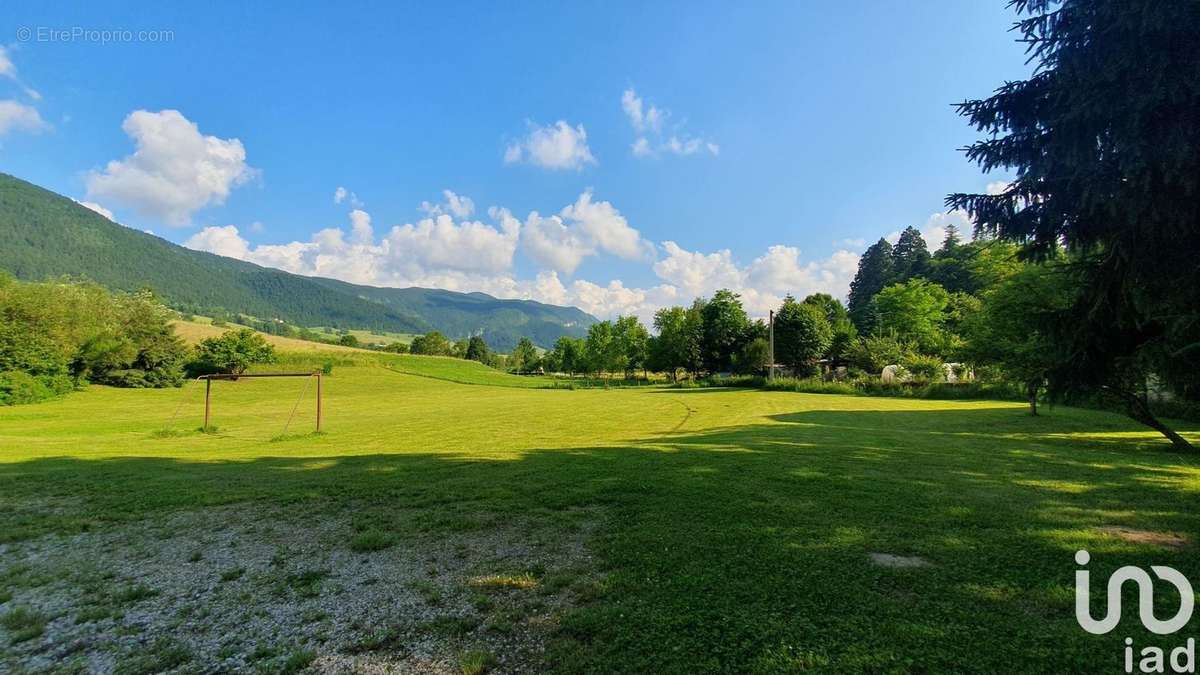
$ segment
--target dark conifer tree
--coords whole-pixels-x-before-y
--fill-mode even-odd
[[[1062,346],[1062,357],[1048,375],[1052,393],[1108,391],[1124,401],[1131,416],[1167,435],[1178,448],[1190,447],[1187,441],[1162,425],[1151,413],[1145,393],[1151,375],[1190,399],[1200,394],[1200,192],[1200,2],[1162,2],[1158,0],[1016,0],[1013,4],[1021,18],[1016,27],[1037,67],[1030,79],[1005,83],[990,98],[964,101],[957,108],[985,137],[966,148],[967,157],[987,171],[1003,168],[1017,177],[1001,194],[951,194],[946,205],[969,211],[980,233],[1023,244],[1028,257],[1048,258],[1065,243],[1080,292],[1069,310],[1062,312],[1052,344]]]
[[[848,311],[852,321],[859,331],[865,334],[870,333],[874,326],[871,304],[875,294],[894,281],[892,245],[882,238],[866,250],[860,259],[857,272],[851,284],[848,299]]]
[[[929,271],[931,256],[926,243],[919,231],[915,227],[909,226],[901,234],[892,250],[895,281],[902,282],[915,277],[924,277],[928,275]]]

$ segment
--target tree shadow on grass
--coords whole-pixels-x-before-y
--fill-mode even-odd
[[[1092,550],[1094,578],[1102,579],[1119,565],[1166,564],[1200,580],[1195,541],[1200,529],[1200,471],[1197,462],[1121,436],[1133,428],[1120,421],[1067,413],[1052,423],[1026,418],[1010,407],[914,411],[828,410],[778,415],[753,424],[695,432],[674,431],[611,447],[527,448],[516,460],[490,461],[446,453],[410,453],[292,458],[279,456],[234,462],[198,462],[140,457],[93,460],[54,458],[0,465],[1,523],[12,538],[71,532],[166,511],[253,500],[290,504],[313,515],[350,509],[383,517],[402,535],[523,517],[556,524],[565,512],[601,505],[604,520],[592,545],[609,576],[603,596],[566,618],[546,665],[570,672],[702,672],[818,670],[1091,671],[1117,667],[1126,634],[1140,645],[1174,643],[1124,625],[1117,635],[1090,637],[1076,625],[1073,612],[1074,550]],[[1179,533],[1192,542],[1181,550],[1124,541],[1097,528],[1110,525]],[[869,561],[871,551],[922,557],[931,566],[911,569],[880,568]],[[271,453],[286,452],[286,442],[268,446]]]

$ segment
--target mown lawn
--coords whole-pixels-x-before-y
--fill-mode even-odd
[[[419,377],[364,364],[338,367],[326,381],[326,434],[311,436],[311,391],[306,391],[286,437],[279,436],[305,381],[252,380],[214,385],[214,434],[199,434],[200,390],[134,391],[96,387],[51,403],[0,409],[0,542],[68,534],[203,506],[258,501],[314,514],[353,509],[391,538],[523,518],[554,525],[582,506],[602,515],[591,542],[606,579],[597,594],[564,618],[543,665],[565,672],[1006,671],[1118,671],[1127,634],[1139,645],[1175,646],[1184,640],[1151,636],[1136,626],[1132,608],[1118,631],[1103,637],[1087,636],[1073,619],[1074,551],[1088,548],[1097,580],[1121,565],[1169,564],[1200,584],[1200,460],[1171,453],[1160,439],[1118,416],[1061,407],[1030,419],[1020,405],[992,402],[944,402],[712,389],[540,390],[506,386],[467,386],[443,380],[475,376],[438,370]],[[899,570],[874,565],[870,552],[922,557],[930,566]],[[1173,536],[1182,546],[1130,541],[1113,534],[1114,526]],[[183,400],[172,435],[157,434]],[[1181,635],[1194,637],[1197,618]]]

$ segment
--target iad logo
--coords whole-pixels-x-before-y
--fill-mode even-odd
[[[1133,566],[1124,566],[1115,571],[1109,578],[1106,591],[1107,608],[1104,617],[1098,620],[1092,617],[1090,609],[1090,572],[1085,569],[1076,570],[1075,610],[1078,623],[1087,632],[1097,635],[1107,634],[1120,624],[1122,617],[1122,588],[1126,582],[1133,581],[1138,589],[1138,612],[1141,622],[1146,629],[1158,635],[1174,634],[1187,625],[1193,614],[1195,598],[1193,588],[1185,576],[1173,568],[1165,566],[1150,566],[1151,571],[1160,579],[1171,583],[1180,596],[1179,609],[1171,619],[1159,620],[1154,613],[1154,581],[1144,569]],[[1169,661],[1172,671],[1178,673],[1195,673],[1195,639],[1190,637],[1185,645],[1171,650]],[[1163,673],[1168,659],[1162,648],[1151,646],[1141,649],[1138,667],[1141,673]],[[1125,672],[1134,672],[1133,639],[1126,637],[1125,642]],[[1076,563],[1084,568],[1090,562],[1090,554],[1084,549],[1075,554]]]

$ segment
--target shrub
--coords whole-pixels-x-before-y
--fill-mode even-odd
[[[861,369],[875,375],[879,374],[885,366],[903,363],[911,358],[915,353],[914,348],[908,343],[902,341],[893,336],[868,336],[857,340],[847,349],[846,357],[852,367]]]
[[[246,328],[226,332],[220,336],[207,338],[197,346],[194,360],[189,365],[189,370],[196,375],[203,374],[220,373],[241,374],[254,364],[276,362],[276,355],[273,347],[265,341],[262,335],[251,329]]]
[[[940,382],[944,377],[943,362],[941,358],[934,356],[915,354],[906,359],[902,364],[918,381],[927,382]]]
[[[37,402],[51,397],[52,393],[39,379],[25,372],[17,371],[0,372],[0,405],[17,405]]]

